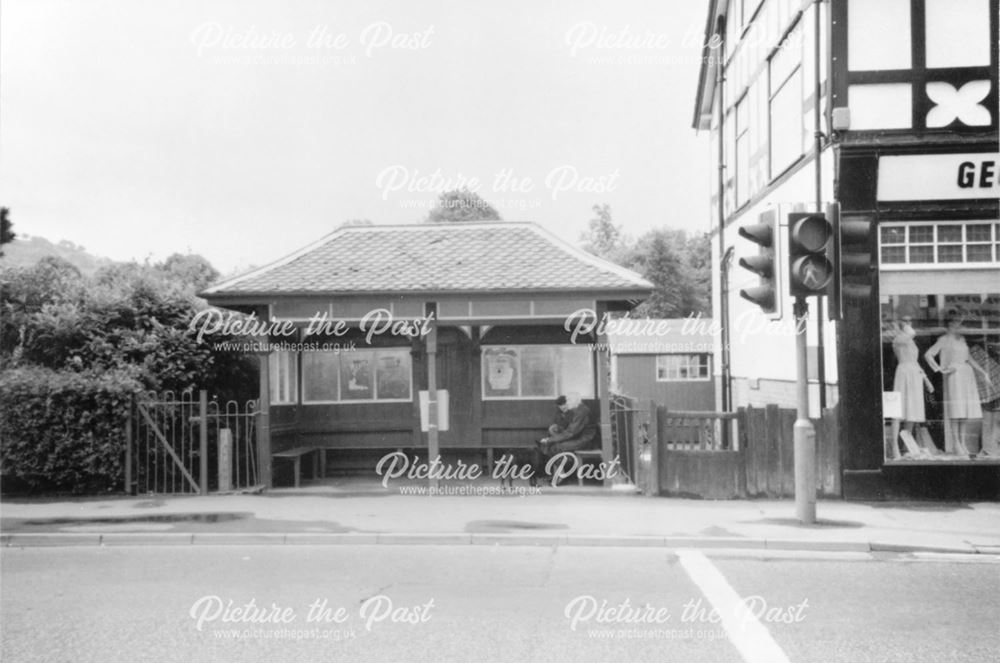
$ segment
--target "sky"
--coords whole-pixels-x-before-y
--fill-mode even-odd
[[[535,221],[568,241],[578,241],[596,204],[609,203],[615,221],[633,236],[661,226],[701,232],[710,229],[708,136],[690,128],[707,3],[654,0],[510,0],[504,3],[472,3],[460,0],[346,2],[185,0],[172,2],[0,0],[0,204],[9,208],[16,232],[78,243],[92,253],[118,260],[160,260],[174,252],[203,254],[224,274],[271,262],[327,234],[348,219],[367,219],[379,224],[420,222],[441,191],[467,185],[510,219]]]

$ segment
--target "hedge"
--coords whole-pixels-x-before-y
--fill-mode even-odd
[[[7,479],[33,490],[91,493],[122,490],[125,442],[124,425],[130,398],[140,390],[140,384],[131,373],[124,371],[94,373],[63,371],[32,367],[0,371],[0,472]]]

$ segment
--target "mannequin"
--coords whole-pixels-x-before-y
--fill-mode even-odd
[[[935,392],[933,385],[919,364],[919,351],[914,340],[916,333],[911,325],[910,316],[903,316],[902,321],[895,324],[895,334],[892,341],[892,347],[898,363],[894,378],[893,391],[899,392],[901,396],[902,417],[892,423],[892,435],[893,443],[889,449],[893,458],[899,458],[897,441],[900,428],[909,434],[903,438],[909,455],[922,454],[913,437],[917,424],[925,423],[924,389],[931,393]]]
[[[970,348],[970,356],[990,375],[991,385],[984,380],[979,383],[981,406],[983,413],[983,424],[980,457],[995,457],[1000,456],[1000,360],[1000,344],[985,337]]]
[[[953,311],[946,316],[947,330],[924,355],[928,365],[935,371],[944,375],[943,397],[946,451],[962,455],[971,456],[965,442],[970,420],[982,419],[982,413],[979,394],[974,371],[981,373],[987,384],[992,384],[988,374],[970,355],[968,346],[960,330],[963,318]]]

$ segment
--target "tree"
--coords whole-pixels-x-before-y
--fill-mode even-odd
[[[206,258],[196,254],[183,255],[178,253],[173,253],[165,261],[156,266],[168,276],[191,288],[191,291],[195,293],[203,289],[219,277],[219,273]]]
[[[703,235],[690,237],[682,230],[664,228],[650,231],[639,238],[632,247],[624,265],[639,272],[654,284],[655,289],[651,297],[634,310],[634,315],[641,316],[672,318],[686,317],[693,314],[710,315],[710,249],[707,236]]]
[[[626,246],[627,239],[622,232],[620,227],[613,222],[610,206],[606,203],[592,206],[595,217],[588,222],[588,230],[581,234],[582,245],[585,250],[595,255],[618,263]]]
[[[637,316],[647,317],[668,318],[684,317],[687,313],[684,309],[684,293],[687,287],[682,266],[682,260],[672,244],[668,231],[654,230],[643,235],[633,248],[629,267],[639,272],[655,286],[653,294],[634,311]]]
[[[444,192],[439,195],[436,205],[431,210],[427,218],[427,222],[438,223],[488,220],[502,220],[499,212],[480,196],[466,187]]]
[[[583,248],[600,257],[638,272],[655,285],[651,296],[630,314],[637,317],[677,318],[695,314],[710,315],[711,253],[708,235],[703,234],[690,236],[682,230],[663,228],[650,231],[635,240],[623,232],[620,226],[614,223],[609,204],[600,204],[593,207],[594,217],[589,221],[587,230],[580,235]]]
[[[685,261],[690,287],[687,307],[694,313],[701,313],[706,316],[711,316],[711,284],[712,280],[711,265],[711,252],[710,235],[706,233],[698,233],[685,238]]]
[[[11,243],[16,238],[16,234],[12,230],[12,223],[9,218],[9,209],[5,207],[0,208],[0,247],[5,244]],[[2,248],[0,248],[0,257],[3,256]]]

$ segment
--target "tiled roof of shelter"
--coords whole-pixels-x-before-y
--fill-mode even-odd
[[[209,299],[229,296],[444,292],[578,291],[630,291],[643,297],[653,286],[638,274],[573,247],[531,222],[481,222],[381,226],[375,225],[342,227],[315,243],[271,264],[212,286],[202,294]]]

